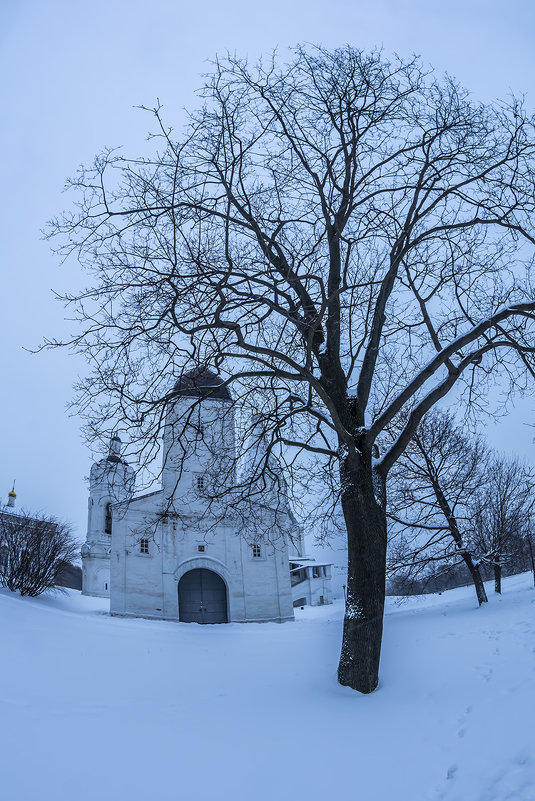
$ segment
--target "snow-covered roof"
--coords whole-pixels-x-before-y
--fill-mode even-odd
[[[327,562],[319,562],[312,558],[304,558],[301,557],[297,558],[290,558],[289,560],[291,564],[299,565],[298,567],[293,569],[292,572],[306,566],[314,566],[312,567],[321,566],[332,566],[333,563]]]

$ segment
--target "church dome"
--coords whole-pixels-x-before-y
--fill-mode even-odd
[[[186,397],[195,397],[226,400],[232,400],[231,396],[227,387],[223,385],[223,379],[205,366],[201,366],[193,369],[185,373],[179,378],[174,387],[174,395]]]

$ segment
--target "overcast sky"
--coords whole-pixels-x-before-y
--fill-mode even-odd
[[[276,0],[258,5],[244,0],[188,2],[173,0],[0,0],[0,70],[3,96],[0,135],[2,159],[2,287],[0,311],[2,354],[0,496],[5,502],[13,478],[17,478],[17,505],[54,514],[73,523],[80,538],[85,537],[88,474],[91,456],[81,439],[79,421],[65,410],[77,375],[83,375],[84,364],[63,350],[32,355],[24,349],[37,346],[43,336],[64,336],[69,329],[62,306],[53,299],[51,289],[61,291],[81,285],[75,263],[61,266],[39,234],[46,221],[71,203],[69,196],[61,193],[64,181],[81,163],[90,161],[103,146],[123,145],[129,154],[142,152],[149,119],[134,106],[151,105],[159,98],[176,127],[182,121],[182,108],[195,105],[195,93],[213,55],[229,50],[253,58],[276,47],[283,53],[296,42],[312,42],[334,47],[345,43],[364,48],[383,46],[386,53],[420,54],[426,62],[457,77],[479,100],[505,96],[510,90],[527,93],[529,105],[535,106],[535,4],[530,0],[330,0]],[[526,425],[532,421],[535,403],[526,399],[502,425],[488,428],[494,445],[531,457],[533,432]]]

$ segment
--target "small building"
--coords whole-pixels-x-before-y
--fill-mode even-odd
[[[122,456],[119,437],[112,438],[108,456],[91,467],[87,540],[82,549],[84,595],[110,596],[110,613],[203,623],[286,621],[294,619],[295,587],[302,583],[297,601],[315,604],[331,602],[329,565],[321,565],[321,588],[312,561],[305,558],[303,529],[296,521],[289,504],[277,491],[281,481],[276,463],[270,463],[271,482],[265,482],[255,502],[255,510],[250,519],[238,513],[239,499],[225,507],[223,515],[213,497],[225,489],[229,498],[237,481],[236,437],[233,399],[220,378],[204,367],[185,374],[174,387],[164,426],[162,480],[159,490],[138,496],[133,493],[135,474]],[[302,563],[313,572],[304,582],[296,582],[291,570]],[[277,536],[268,536],[276,528]],[[216,481],[218,492],[212,490]]]
[[[290,571],[293,601],[294,607],[309,605],[314,606],[332,603],[332,592],[331,588],[332,568],[332,563],[319,562],[308,558],[291,558],[290,563]]]

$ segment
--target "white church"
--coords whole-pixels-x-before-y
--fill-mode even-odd
[[[167,410],[163,435],[163,460],[161,489],[136,497],[133,493],[135,473],[122,457],[120,438],[113,436],[108,456],[91,467],[87,539],[82,548],[83,594],[110,598],[110,614],[137,616],[202,623],[293,621],[295,606],[331,604],[331,565],[305,558],[303,529],[295,519],[288,501],[277,492],[277,481],[265,481],[254,503],[255,512],[249,519],[227,504],[223,515],[214,498],[213,482],[227,491],[236,481],[236,436],[233,399],[220,377],[204,367],[187,372],[175,385]]]

